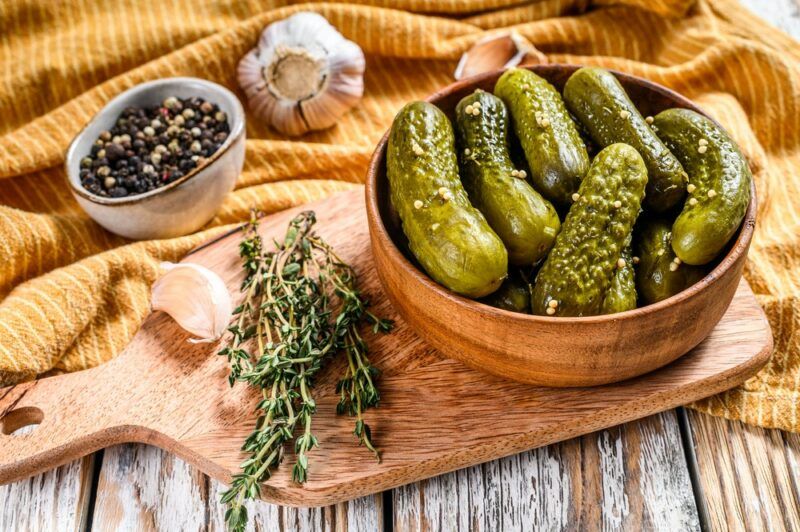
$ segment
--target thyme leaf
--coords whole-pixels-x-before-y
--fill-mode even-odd
[[[354,433],[359,441],[379,458],[370,430],[364,419],[364,411],[378,404],[380,397],[375,382],[379,371],[369,363],[367,346],[359,332],[361,324],[372,323],[375,332],[389,332],[392,321],[380,319],[367,310],[368,303],[359,293],[356,272],[340,258],[331,246],[313,232],[316,219],[314,212],[306,211],[291,220],[282,241],[276,241],[274,251],[266,251],[258,231],[258,213],[253,212],[239,247],[245,278],[241,286],[244,300],[235,310],[229,343],[218,353],[228,359],[230,366],[229,385],[242,382],[261,391],[262,398],[256,406],[257,422],[241,448],[248,456],[220,500],[228,506],[225,517],[228,528],[233,531],[244,531],[248,519],[245,500],[259,497],[261,483],[269,479],[274,469],[282,462],[284,446],[298,433],[294,441],[296,460],[292,470],[292,479],[300,484],[308,479],[309,452],[320,444],[312,432],[312,419],[317,407],[313,395],[314,377],[336,353],[344,352],[347,360],[346,370],[336,389],[340,397],[337,413],[356,417]]]

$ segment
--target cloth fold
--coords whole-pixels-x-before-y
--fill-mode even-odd
[[[289,5],[289,1],[176,0],[167,6],[155,0],[121,0],[114,2],[26,0],[0,3],[0,355],[0,385],[16,383],[47,373],[80,370],[109,360],[128,342],[149,310],[149,289],[161,260],[177,260],[195,245],[245,218],[253,205],[270,213],[356,186],[363,181],[370,152],[401,106],[450,83],[458,57],[484,35],[512,28],[536,46],[552,62],[600,65],[642,76],[672,88],[695,100],[730,131],[752,163],[759,196],[759,220],[745,273],[774,329],[776,351],[769,364],[746,384],[692,406],[703,411],[764,426],[797,431],[800,382],[800,216],[795,206],[800,190],[796,172],[799,163],[800,44],[757,19],[734,0],[476,0],[461,2],[449,0],[377,0]],[[144,80],[181,75],[207,78],[237,91],[235,75],[238,59],[254,45],[263,26],[301,10],[317,11],[364,49],[367,59],[364,100],[334,128],[290,140],[249,119],[246,165],[236,187],[208,226],[194,235],[163,241],[131,242],[104,231],[82,212],[69,192],[61,165],[68,142],[112,96]]]

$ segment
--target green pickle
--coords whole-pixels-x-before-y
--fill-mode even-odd
[[[679,158],[689,175],[689,197],[672,228],[672,247],[676,255],[685,263],[695,265],[707,264],[718,256],[740,225],[749,204],[752,176],[746,160],[735,143],[726,132],[709,119],[693,111],[685,109],[669,109],[658,114],[653,121],[658,134],[670,149]]]
[[[585,146],[557,90],[545,80],[531,71],[523,69],[509,69],[499,79],[494,88],[495,95],[502,99],[510,111],[513,127],[522,147],[531,170],[531,176],[535,189],[549,200],[559,205],[569,205],[590,165],[589,157]]]
[[[510,311],[522,313],[530,313],[530,287],[529,283],[525,281],[519,273],[515,273],[510,275],[502,284],[499,289],[481,301],[494,307]]]
[[[594,141],[602,147],[621,142],[632,146],[640,153],[646,164],[649,177],[646,192],[646,206],[658,212],[663,212],[679,204],[686,194],[686,175],[681,164],[654,132],[641,115],[613,74],[601,68],[584,67],[572,74],[565,85],[563,93],[567,107],[585,127]]]
[[[508,114],[505,105],[498,97],[483,91],[477,91],[459,101],[456,110],[456,131],[462,182],[469,196],[471,203],[481,211],[492,228],[502,240],[508,252],[508,263],[521,266],[535,264],[541,260],[550,249],[560,228],[560,220],[552,204],[543,198],[525,179],[527,173],[522,169],[516,168],[509,155],[507,134]]]
[[[702,279],[705,274],[705,269],[701,267],[682,264],[673,251],[671,245],[671,227],[668,221],[661,219],[648,219],[637,224],[635,235],[635,248],[639,261],[636,271],[636,283],[639,295],[644,304],[652,304],[670,297],[682,291]]]
[[[579,196],[570,208],[554,246],[537,275],[531,301],[533,314],[565,316],[588,316],[602,313],[605,299],[619,265],[623,250],[630,240],[631,231],[639,213],[647,181],[647,171],[643,159],[635,149],[625,144],[614,144],[602,150],[595,158],[578,191]]]
[[[624,247],[617,265],[617,269],[612,279],[611,284],[605,295],[601,309],[601,314],[610,314],[635,309],[637,305],[637,292],[636,288],[634,264],[630,244]]]
[[[412,253],[423,268],[434,280],[453,291],[471,298],[486,296],[498,288],[507,275],[508,256],[502,241],[493,231],[482,214],[471,205],[459,178],[453,129],[445,114],[434,105],[424,102],[412,102],[403,107],[395,118],[390,131],[387,153],[387,174],[390,190],[390,199],[399,216]]]

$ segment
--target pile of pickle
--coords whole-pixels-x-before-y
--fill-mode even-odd
[[[394,119],[388,144],[387,169],[391,201],[400,218],[412,255],[432,279],[454,292],[508,310],[551,316],[588,316],[621,312],[660,301],[680,292],[704,277],[739,228],[749,203],[752,176],[745,158],[735,143],[717,124],[692,110],[675,108],[644,118],[613,74],[603,69],[586,67],[573,72],[561,93],[538,74],[525,69],[509,69],[497,81],[493,93],[477,90],[457,103],[453,124],[437,106],[424,102],[408,103]]]

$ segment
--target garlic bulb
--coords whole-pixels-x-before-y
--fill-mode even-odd
[[[489,71],[517,66],[521,64],[542,64],[547,62],[546,57],[523,37],[514,31],[497,35],[492,35],[478,41],[466,52],[462,56],[454,73],[454,78],[458,80]]]
[[[227,328],[232,316],[232,301],[226,286],[218,275],[205,267],[191,263],[180,263],[176,264],[165,262],[160,265],[165,272],[153,285],[151,291],[151,305],[153,310],[161,310],[170,315],[181,327],[199,338],[189,341],[195,343],[216,341],[221,337]]]
[[[363,94],[365,62],[364,54],[358,45],[346,39],[321,15],[309,12],[300,12],[284,20],[273,23],[264,30],[256,47],[244,56],[238,65],[238,81],[248,98],[251,111],[283,134],[294,136],[333,126],[341,116],[358,103]]]

